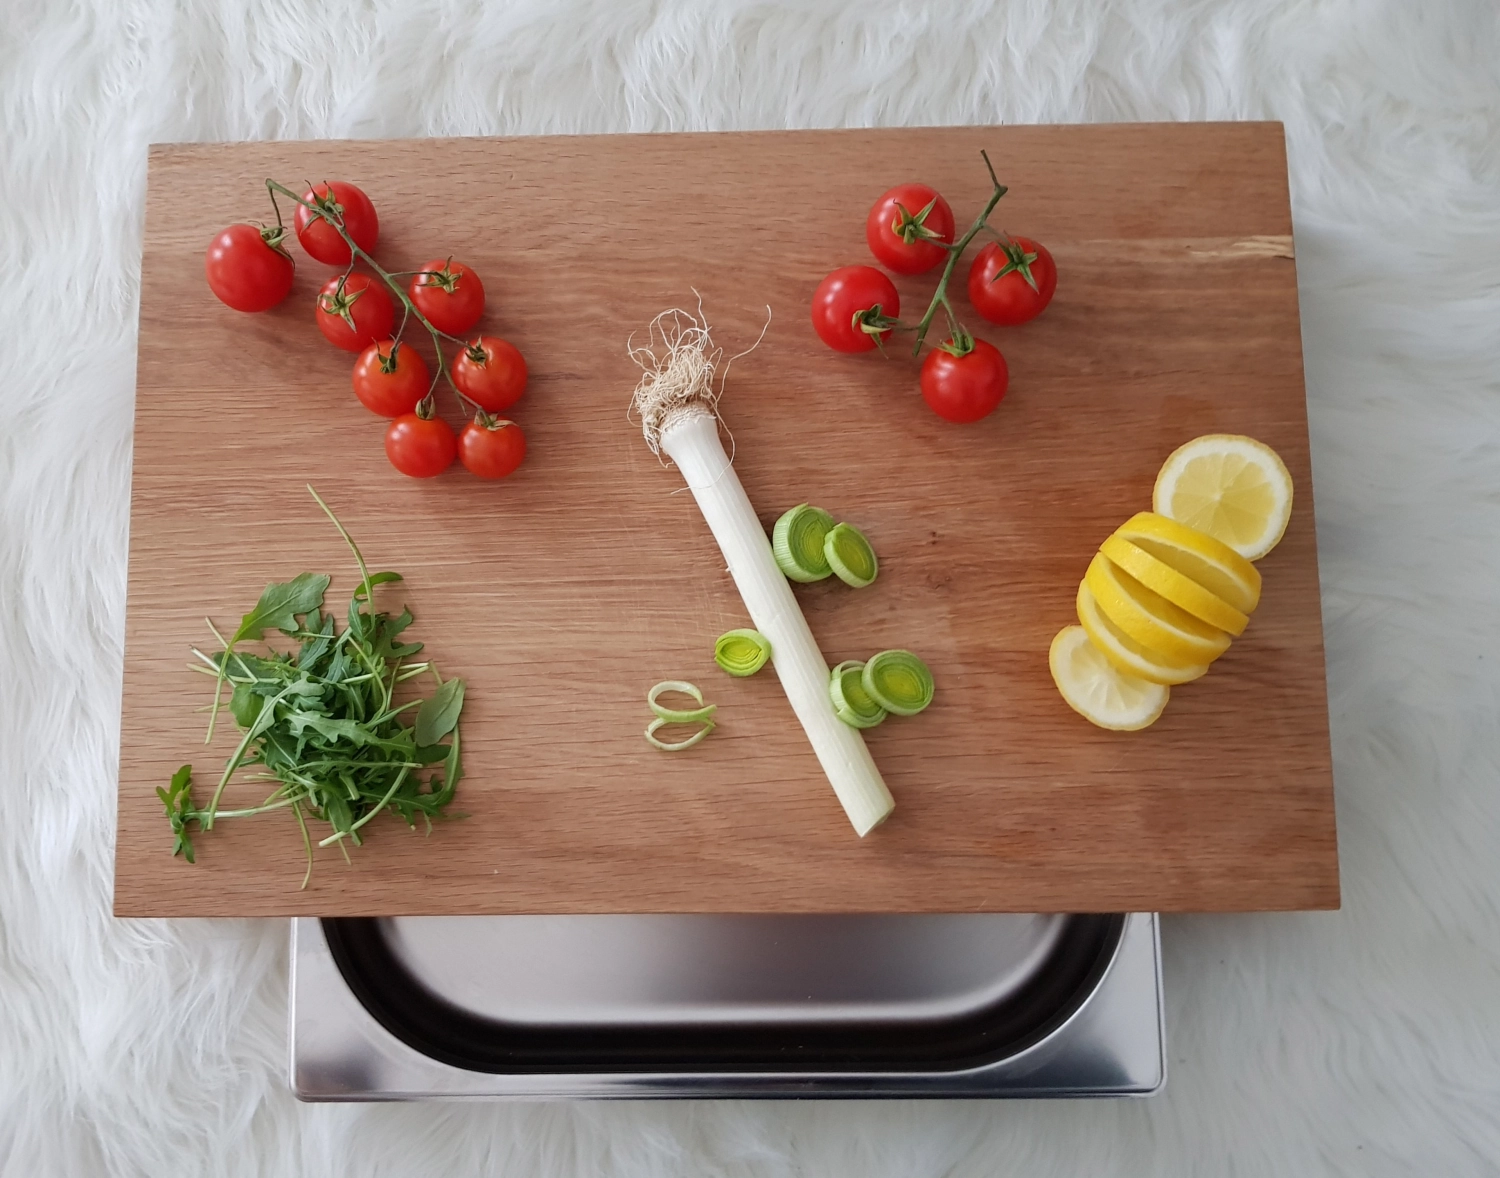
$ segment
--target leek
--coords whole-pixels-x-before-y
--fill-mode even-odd
[[[859,732],[837,718],[829,694],[829,670],[720,439],[715,374],[721,351],[713,346],[707,323],[678,309],[659,315],[651,324],[649,343],[629,350],[644,372],[631,403],[651,451],[678,466],[719,546],[755,628],[771,642],[773,667],[828,779],[856,831],[861,837],[889,816],[895,804]]]

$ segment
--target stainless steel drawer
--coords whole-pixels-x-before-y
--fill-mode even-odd
[[[308,1100],[396,1099],[450,1096],[518,1097],[1020,1095],[1149,1094],[1164,1082],[1157,929],[1154,914],[1121,916],[573,916],[437,917],[293,922],[292,1073],[294,1090]]]

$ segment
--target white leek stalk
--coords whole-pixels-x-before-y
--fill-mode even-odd
[[[632,403],[652,451],[667,456],[678,466],[719,546],[755,628],[770,641],[772,665],[832,787],[857,833],[862,837],[890,814],[895,804],[858,730],[837,719],[829,693],[830,672],[753,508],[720,441],[713,378],[719,353],[712,345],[706,325],[684,312],[672,311],[653,321],[650,346],[632,349],[631,355],[646,370]]]

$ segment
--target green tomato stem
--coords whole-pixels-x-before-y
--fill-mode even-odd
[[[409,316],[414,316],[431,336],[436,356],[436,372],[425,401],[430,403],[439,381],[444,378],[467,415],[479,407],[461,392],[453,381],[442,347],[443,340],[464,345],[467,341],[437,329],[415,305],[394,274],[385,269],[353,240],[339,217],[299,196],[292,190],[268,177],[265,182],[280,225],[282,216],[275,195],[281,194],[330,225],[351,250],[351,273],[355,259],[362,259],[398,299],[403,307],[402,325],[395,338],[399,342]],[[427,273],[425,271],[401,273]]]
[[[1008,189],[999,182],[986,152],[981,152],[993,185],[992,193],[982,211],[962,238],[947,247],[948,258],[937,287],[924,315],[917,325],[913,356],[920,355],[926,335],[939,309],[945,309],[955,337],[966,334],[953,312],[947,296],[948,284],[962,254],[976,236],[987,227],[987,219]]]

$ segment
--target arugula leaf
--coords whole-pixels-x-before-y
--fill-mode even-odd
[[[372,588],[377,585],[394,582],[398,582],[403,580],[402,574],[390,571],[383,571],[369,576],[368,585]],[[356,588],[353,597],[354,601],[363,603],[366,599],[365,582]]]
[[[442,683],[432,698],[423,702],[417,713],[414,730],[414,737],[417,744],[423,746],[434,744],[455,728],[463,704],[464,690],[463,680],[454,678]]]
[[[181,853],[190,864],[195,862],[194,848],[185,824],[195,816],[191,801],[191,765],[184,765],[172,775],[168,789],[157,788],[156,793],[163,802],[174,837],[172,852],[173,857]]]
[[[298,668],[308,669],[315,665],[326,653],[332,645],[335,629],[335,619],[331,613],[322,618],[321,625],[313,615],[308,616],[306,629],[319,635],[316,639],[304,643],[297,657]]]
[[[230,711],[236,722],[242,728],[248,728],[257,721],[267,697],[255,692],[250,684],[241,683],[235,686],[229,705]]]
[[[331,580],[330,576],[302,573],[289,582],[268,584],[253,610],[244,616],[229,644],[230,650],[239,640],[261,640],[265,628],[272,627],[291,634],[298,629],[296,616],[309,614],[321,608],[325,592]]]
[[[205,744],[211,742],[221,702],[222,686],[228,670],[229,655],[240,640],[260,640],[266,627],[275,627],[287,633],[295,633],[298,629],[296,618],[320,610],[324,595],[331,578],[327,575],[302,573],[289,582],[268,584],[253,610],[243,616],[239,627],[229,641],[221,658]]]
[[[442,793],[445,802],[451,799],[462,775],[462,767],[460,749],[460,739],[458,731],[455,729],[448,756],[446,760]]]
[[[422,643],[395,644],[394,640],[410,625],[413,619],[409,610],[404,610],[401,615],[377,627],[372,637],[372,649],[379,656],[389,659],[406,658],[424,648]]]
[[[379,738],[367,727],[349,718],[332,718],[304,712],[294,712],[287,717],[287,723],[293,735],[300,735],[308,728],[331,740],[346,740],[355,745],[369,745]]]

